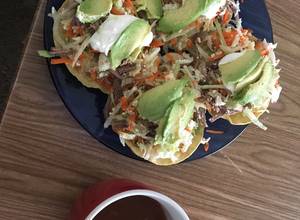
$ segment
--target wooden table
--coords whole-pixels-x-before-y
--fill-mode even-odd
[[[42,0],[36,15],[32,31],[6,111],[2,123],[0,133],[0,215],[2,220],[34,219],[45,220],[64,219],[76,197],[82,189],[97,181],[115,177],[120,177],[141,181],[172,197],[186,209],[191,219],[300,219],[300,107],[300,47],[299,18],[300,2],[293,0],[267,0],[274,27],[275,39],[279,44],[278,55],[281,60],[283,93],[279,103],[271,107],[271,114],[263,119],[269,130],[264,132],[251,125],[244,134],[228,148],[205,159],[169,167],[160,167],[126,158],[102,146],[85,131],[79,125],[65,108],[52,83],[45,61],[36,55],[36,51],[43,47],[42,36],[43,14],[46,0]]]

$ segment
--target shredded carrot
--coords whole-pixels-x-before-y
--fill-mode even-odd
[[[157,78],[158,78],[160,74],[157,72],[158,73],[154,73],[150,76],[146,78],[146,81],[153,81]]]
[[[237,31],[233,30],[228,32],[223,32],[223,35],[225,39],[227,46],[231,46],[237,34]]]
[[[207,129],[206,132],[212,134],[224,134],[224,131],[212,130]]]
[[[261,56],[263,56],[263,57],[268,55],[269,53],[269,52],[264,46],[263,42],[259,41],[257,43],[256,41],[255,48],[256,49],[260,52]]]
[[[191,23],[188,27],[189,28],[194,28],[198,30],[200,30],[202,26],[202,23],[200,19],[197,19],[197,20]]]
[[[125,13],[116,7],[112,7],[111,13],[115,15],[124,15]]]
[[[170,45],[174,47],[175,47],[177,43],[177,39],[175,38],[174,38],[170,41]]]
[[[226,11],[222,19],[222,24],[226,24],[229,23],[229,22],[231,19],[232,14],[228,11],[230,10],[226,10]]]
[[[187,48],[191,49],[192,47],[193,49],[193,43],[191,39],[188,39],[187,42]]]
[[[85,31],[84,30],[84,26],[82,25],[78,26],[77,27],[76,25],[75,30],[74,32],[76,36],[80,36],[84,35]]]
[[[71,25],[73,24],[71,22],[67,27],[67,29],[65,33],[65,34],[68,38],[72,38],[77,36],[81,36],[85,34],[85,30],[83,25],[75,26]]]
[[[124,3],[123,2],[125,8],[132,13],[134,13],[135,15],[136,11],[136,10],[132,1],[133,0],[125,0]]]
[[[161,40],[155,39],[154,39],[150,45],[150,47],[155,48],[157,48],[163,46],[164,44]]]
[[[155,63],[155,66],[159,67],[161,63],[161,61],[160,57],[157,57],[157,58],[154,63]]]
[[[112,86],[110,82],[106,79],[97,79],[96,82],[105,89],[109,92],[112,92]]]
[[[129,131],[133,131],[134,128],[136,123],[137,118],[137,114],[134,112],[133,112],[129,115],[128,120],[128,125],[127,130]]]
[[[82,63],[83,63],[83,62],[86,57],[85,53],[82,53],[79,58],[79,62]]]
[[[121,103],[121,108],[123,111],[127,111],[126,110],[128,106],[128,102],[125,96],[123,96],[120,101]]]
[[[209,143],[206,143],[204,146],[204,151],[207,152],[208,152],[209,148]]]
[[[269,52],[268,50],[264,50],[260,52],[261,56],[266,56],[270,53]]]
[[[235,38],[238,33],[236,30],[233,30],[229,31],[224,31],[223,34],[225,41],[227,45],[227,46],[231,46]],[[221,43],[217,32],[213,32],[211,35],[213,43],[214,44],[216,48],[220,48]],[[243,44],[248,38],[247,36],[249,31],[247,29],[243,29],[242,32],[243,35],[240,38],[240,43]]]
[[[68,38],[70,38],[74,37],[74,34],[71,22],[67,27],[67,29],[65,33]]]
[[[136,79],[136,83],[139,85],[144,83],[147,82],[152,82],[156,80],[157,79],[165,79],[165,77],[158,72],[154,73],[151,75],[145,78],[142,78]]]
[[[72,60],[68,58],[55,58],[51,59],[51,64],[55,64],[53,65],[60,64],[71,64],[72,62]]]
[[[190,133],[193,131],[187,127],[188,128],[185,128],[186,131]]]
[[[167,53],[165,56],[168,62],[174,63],[175,59],[174,58],[173,53]]]
[[[90,69],[90,76],[92,80],[96,81],[97,79],[97,73],[96,69],[92,69],[91,71]]]
[[[197,30],[200,30],[203,24],[201,20],[199,19],[197,19],[196,22],[195,26]]]
[[[218,52],[212,55],[208,58],[208,61],[213,62],[218,60],[224,57],[224,55],[225,55],[223,51],[218,51]]]
[[[256,42],[255,48],[260,52],[261,56],[265,56],[269,54],[269,51],[267,49],[266,50],[262,41],[257,41],[259,42]]]

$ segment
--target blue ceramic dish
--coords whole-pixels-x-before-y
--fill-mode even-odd
[[[104,129],[103,125],[105,120],[102,112],[108,96],[98,90],[86,88],[74,77],[70,74],[64,65],[52,65],[48,62],[50,73],[57,91],[67,108],[73,116],[81,125],[81,126],[100,142],[109,148],[121,154],[134,159],[142,160],[133,154],[130,149],[122,146],[117,135],[110,129]],[[248,0],[241,4],[241,11],[240,15],[243,21],[243,26],[252,30],[253,30],[255,36],[261,39],[266,39],[270,42],[273,42],[273,38],[272,27],[265,3],[263,0]],[[213,123],[209,123],[208,129],[224,131],[224,134],[215,134],[215,135],[205,132],[205,138],[211,137],[209,150],[207,152],[200,146],[194,154],[185,161],[190,161],[202,158],[219,150],[229,144],[239,136],[247,126],[236,126],[232,125],[225,120],[221,119]],[[51,11],[51,7],[59,8],[64,1],[62,0],[52,0],[47,2],[44,24],[44,41],[45,49],[48,50],[54,45],[53,40],[52,27],[53,23],[52,19],[48,15]]]

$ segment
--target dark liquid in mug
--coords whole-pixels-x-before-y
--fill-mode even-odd
[[[115,202],[110,205],[101,211],[93,220],[167,220],[165,213],[161,205],[156,201],[148,197],[144,196],[131,196],[133,197],[128,197]]]

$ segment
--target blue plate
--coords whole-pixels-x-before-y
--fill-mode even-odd
[[[81,126],[100,142],[111,149],[121,154],[134,159],[142,160],[133,154],[128,148],[121,145],[118,136],[110,129],[104,129],[103,125],[105,120],[102,112],[108,96],[95,89],[89,89],[83,86],[76,78],[72,76],[64,65],[50,65],[48,60],[48,66],[56,89],[67,108],[73,116],[81,125]],[[254,31],[254,35],[262,39],[266,38],[269,42],[273,42],[273,38],[272,27],[265,3],[263,0],[248,0],[241,4],[241,11],[240,15],[243,20],[243,26]],[[222,119],[221,119],[213,123],[209,123],[208,129],[224,131],[224,134],[220,135],[216,135],[205,133],[206,138],[211,137],[210,146],[208,152],[204,151],[203,147],[200,146],[196,152],[189,158],[185,161],[190,161],[202,158],[219,150],[229,144],[243,132],[246,126],[235,126]],[[48,50],[54,45],[53,40],[52,29],[53,21],[48,15],[51,11],[51,7],[59,8],[63,2],[63,0],[52,0],[47,2],[44,24],[44,44],[46,49]]]

